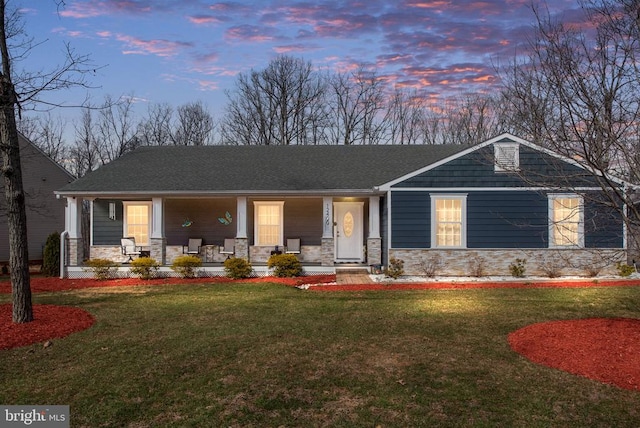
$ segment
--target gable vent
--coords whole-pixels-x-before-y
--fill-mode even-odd
[[[519,169],[519,144],[515,143],[496,143],[494,146],[494,156],[495,162],[494,167],[496,172],[515,171]]]

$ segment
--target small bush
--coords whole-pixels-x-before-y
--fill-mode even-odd
[[[301,276],[303,272],[302,264],[294,254],[274,254],[269,259],[267,265],[269,269],[273,268],[275,277],[294,277]]]
[[[404,261],[400,259],[394,258],[389,259],[389,264],[385,271],[385,275],[394,279],[398,278],[404,274]]]
[[[477,255],[471,260],[470,271],[471,276],[479,278],[486,275],[486,260],[482,257]]]
[[[99,280],[105,280],[113,278],[116,271],[119,265],[111,260],[98,258],[94,259],[86,260],[85,264],[88,268],[84,271],[89,271],[93,273],[94,277]]]
[[[203,266],[200,258],[196,256],[192,255],[184,255],[175,258],[172,264],[171,269],[179,274],[183,278],[194,278],[196,275],[196,268]]]
[[[520,278],[525,276],[526,266],[526,259],[519,259],[519,258],[509,265],[509,269],[512,276]]]
[[[243,258],[234,258],[227,258],[224,263],[225,273],[227,277],[234,279],[241,279],[250,277],[253,271],[252,264],[251,266],[250,262]]]
[[[443,265],[442,258],[439,254],[433,254],[426,258],[421,260],[421,265],[424,275],[430,278],[434,277],[442,266]]]
[[[48,236],[44,246],[43,255],[42,273],[46,276],[50,277],[59,276],[60,272],[60,235],[57,231]]]
[[[618,269],[618,274],[623,277],[627,277],[631,275],[631,274],[635,272],[635,270],[634,266],[629,265],[625,263],[625,264],[618,262],[616,264],[617,271]]]
[[[548,258],[544,258],[540,264],[540,269],[544,272],[547,277],[552,278],[556,278],[561,277],[562,272],[563,259],[552,256]]]
[[[140,257],[131,261],[131,272],[135,275],[142,279],[147,280],[151,279],[155,277],[159,267],[159,263],[153,259],[149,257]]]

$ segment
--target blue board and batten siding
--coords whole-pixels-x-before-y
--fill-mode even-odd
[[[558,191],[538,190],[534,188],[556,187],[560,183],[569,189],[579,187],[598,188],[597,178],[572,164],[520,144],[520,169],[518,173],[495,172],[492,146],[487,146],[395,184],[390,188],[391,248],[431,248],[431,195],[440,194],[466,194],[466,248],[491,249],[526,248],[549,248],[549,193],[564,193]],[[623,227],[620,213],[594,201],[601,192],[593,191],[584,193],[584,245],[588,248],[623,248]],[[553,180],[554,176],[563,178]]]

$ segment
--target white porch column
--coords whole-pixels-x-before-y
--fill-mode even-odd
[[[236,202],[236,226],[235,249],[236,257],[245,258],[243,259],[249,260],[250,256],[249,245],[247,237],[247,197],[237,197]]]
[[[369,234],[367,238],[367,263],[372,266],[381,264],[382,258],[382,241],[380,233],[380,196],[369,196]]]
[[[163,198],[152,198],[152,218],[151,239],[160,239],[164,238],[164,222],[163,218],[164,214],[164,202]]]
[[[152,200],[151,236],[150,237],[150,257],[162,264],[165,264],[166,260],[166,239],[164,235],[164,200],[160,197],[153,197]]]
[[[333,197],[323,197],[323,233],[322,238],[333,238]]]
[[[380,215],[379,206],[380,196],[371,196],[369,199],[369,233],[368,238],[380,238]]]
[[[321,242],[321,262],[322,266],[334,266],[334,241],[333,232],[334,228],[333,211],[333,197],[323,197],[323,210],[322,214],[323,224],[323,232]]]
[[[82,219],[82,210],[83,200],[79,197],[67,197],[67,203],[65,211],[65,227],[68,233],[68,265],[75,266],[82,264],[84,252],[83,249],[83,241],[81,229]]]
[[[236,232],[236,238],[247,238],[247,197],[237,197],[236,220],[237,229]]]

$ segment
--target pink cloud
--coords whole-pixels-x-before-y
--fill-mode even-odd
[[[128,48],[122,51],[125,54],[135,54],[146,55],[150,54],[165,57],[176,56],[182,49],[192,47],[192,43],[171,41],[161,39],[147,40],[141,39],[131,36],[120,34],[116,35],[116,40],[123,42]]]
[[[269,28],[251,25],[241,25],[239,26],[230,27],[225,34],[225,39],[246,42],[256,42],[258,43],[272,41],[276,39],[275,31]]]
[[[113,14],[133,14],[146,13],[151,11],[151,6],[146,4],[146,1],[122,0],[91,0],[87,2],[75,2],[60,12],[61,16],[65,17],[81,19]]]
[[[188,16],[187,19],[192,23],[196,25],[200,25],[219,24],[225,21],[217,17],[210,15],[194,15],[192,16]]]

